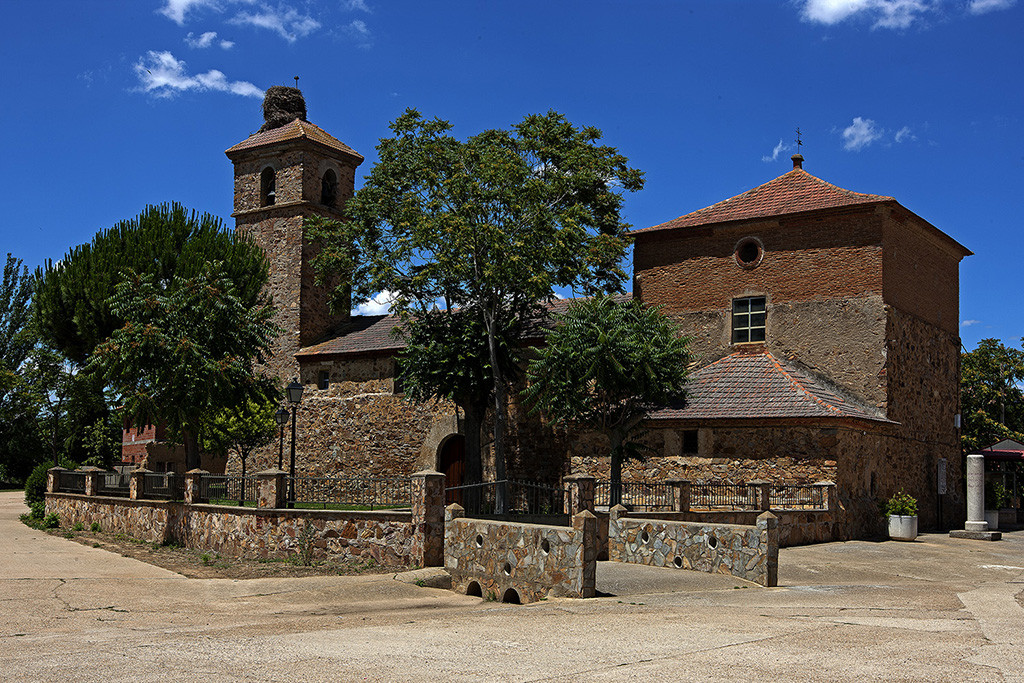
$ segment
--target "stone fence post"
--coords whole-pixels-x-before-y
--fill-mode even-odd
[[[830,481],[818,481],[813,486],[821,488],[821,497],[823,504],[825,510],[834,511],[838,510],[838,500],[836,486],[834,482]]]
[[[87,466],[79,469],[85,474],[84,489],[84,495],[89,496],[94,496],[98,495],[100,486],[101,478],[106,472],[100,468],[92,466]]]
[[[769,587],[778,586],[778,565],[779,539],[778,518],[770,512],[765,512],[757,517],[757,527],[760,537],[761,547],[766,554],[764,582],[762,585]]]
[[[595,477],[587,475],[569,475],[562,478],[566,490],[566,496],[564,500],[563,512],[572,516],[584,510],[595,511],[595,499],[596,481]]]
[[[129,493],[130,500],[144,499],[145,492],[144,475],[152,473],[150,470],[140,467],[130,472]]]
[[[620,517],[628,514],[628,511],[623,505],[619,504],[610,508],[609,512],[608,529],[608,559],[612,561],[622,561],[624,541],[620,536]]]
[[[667,479],[666,484],[671,488],[672,506],[672,512],[690,512],[690,489],[691,485],[690,481],[681,479]]]
[[[766,511],[770,510],[770,493],[771,483],[763,480],[756,480],[748,482],[748,486],[753,490],[751,492],[756,501],[755,505],[757,510]]]
[[[286,507],[287,501],[287,472],[277,469],[270,469],[256,473],[258,484],[258,501],[257,506],[260,508],[277,509]]]
[[[183,497],[185,504],[191,505],[206,502],[201,495],[201,489],[200,482],[203,475],[209,474],[209,472],[198,468],[185,472],[184,491]]]
[[[445,475],[429,469],[412,474],[411,489],[412,523],[414,529],[413,552],[413,562],[422,567],[435,566],[444,566],[444,531],[445,511],[444,507],[445,487]]]
[[[60,476],[62,472],[67,471],[64,467],[57,467],[49,468],[47,471],[47,492],[53,493],[59,491],[60,485]]]
[[[580,590],[580,598],[594,597],[596,593],[596,573],[598,546],[597,525],[597,517],[589,510],[584,510],[573,516],[572,521],[573,529],[581,534],[582,570]]]

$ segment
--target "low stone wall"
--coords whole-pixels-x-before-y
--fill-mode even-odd
[[[373,560],[380,564],[411,566],[421,564],[415,552],[416,536],[410,512],[306,510],[243,508],[89,496],[50,492],[46,498],[46,512],[57,512],[64,524],[82,523],[86,527],[97,521],[104,532],[125,534],[138,539],[153,543],[176,542],[187,548],[255,559],[284,558],[300,553],[305,542],[311,543],[314,560],[330,556],[345,559]]]
[[[758,515],[755,526],[728,524],[711,524],[654,519],[630,515],[623,506],[615,506],[609,512],[609,560],[616,561],[728,574],[765,586],[777,586],[778,554],[779,542],[777,517],[768,512]]]
[[[773,509],[769,511],[778,519],[779,547],[788,547],[809,544],[832,542],[837,539],[835,532],[835,512],[828,510],[781,510]],[[696,523],[706,525],[735,525],[754,526],[762,512],[758,511],[690,511],[688,512],[659,512],[637,513],[635,516],[668,521]]]
[[[465,518],[463,508],[452,504],[445,510],[445,567],[452,577],[452,588],[457,591],[508,602],[532,602],[548,597],[593,597],[595,593],[597,543],[597,519],[591,512],[584,511],[572,517],[573,527],[551,526]]]

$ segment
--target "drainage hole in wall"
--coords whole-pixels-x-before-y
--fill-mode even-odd
[[[709,534],[707,538],[707,546],[712,549],[716,548],[718,544],[717,538]]]
[[[478,547],[482,547],[483,545],[483,536],[478,534],[475,539],[476,546]]]
[[[678,568],[682,568],[683,564],[683,560],[680,556],[676,556],[673,562],[675,567]]]
[[[519,595],[517,591],[512,588],[508,588],[504,593],[502,597],[502,603],[521,604],[521,600]]]
[[[477,581],[472,581],[467,585],[466,595],[468,596],[483,597],[481,585]]]
[[[646,530],[644,530],[641,535],[641,542],[645,544],[649,543],[651,539],[650,533]]]
[[[545,555],[550,553],[550,542],[546,539],[541,540],[540,549]]]
[[[511,564],[507,561],[504,565],[503,570],[506,575],[510,575],[512,570]]]

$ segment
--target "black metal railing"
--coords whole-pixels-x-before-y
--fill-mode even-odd
[[[142,479],[143,488],[142,497],[146,499],[156,498],[157,499],[180,500],[184,499],[184,476],[171,472],[166,473],[144,473]]]
[[[696,483],[690,485],[690,509],[730,510],[756,510],[760,508],[759,495],[759,486],[740,484]]]
[[[245,477],[230,475],[203,475],[199,481],[199,496],[201,500],[210,504],[221,505],[237,505],[241,506],[254,505],[258,502],[259,490],[259,484],[256,477],[249,476]]]
[[[769,497],[771,509],[790,509],[794,510],[807,509],[827,509],[826,487],[818,485],[783,485],[771,487]]]
[[[342,509],[383,509],[406,508],[411,506],[411,478],[347,478],[325,477],[294,477],[294,502],[296,507],[314,507]]]
[[[514,516],[528,515],[532,516],[563,515],[566,492],[561,486],[544,483],[518,480],[503,480],[499,481],[463,485],[445,488],[445,505],[458,504],[464,508],[467,515],[491,515],[504,514]],[[499,510],[498,500],[499,492],[503,487],[506,496],[504,510]]]
[[[651,512],[656,511],[671,511],[673,507],[673,494],[672,487],[665,483],[635,482],[621,482],[620,503],[628,509],[635,511]],[[600,481],[595,483],[595,507],[612,507],[612,486],[610,481]]]
[[[59,473],[59,480],[57,483],[57,490],[60,492],[84,494],[86,489],[86,473],[77,471],[63,471]]]
[[[103,496],[129,497],[130,493],[130,482],[131,476],[129,473],[105,472],[99,476],[99,484],[97,494]]]

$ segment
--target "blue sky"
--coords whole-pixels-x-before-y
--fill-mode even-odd
[[[7,205],[0,223],[0,246],[34,267],[153,203],[175,200],[231,221],[232,169],[223,151],[261,126],[260,92],[298,76],[313,121],[368,157],[359,174],[368,173],[388,123],[408,107],[452,121],[459,136],[515,123],[525,114],[555,109],[577,124],[596,125],[646,176],[646,189],[626,198],[625,218],[636,227],[656,224],[747,190],[789,170],[796,126],[802,130],[806,171],[853,191],[890,195],[977,253],[961,265],[961,334],[968,349],[987,336],[1019,346],[1024,320],[1005,314],[1006,299],[1021,291],[1017,251],[1024,196],[1024,57],[1024,6],[1014,0],[828,0],[667,2],[620,1],[416,2],[373,0],[70,0],[7,3],[0,52],[4,66],[0,129],[6,158],[0,175]]]

